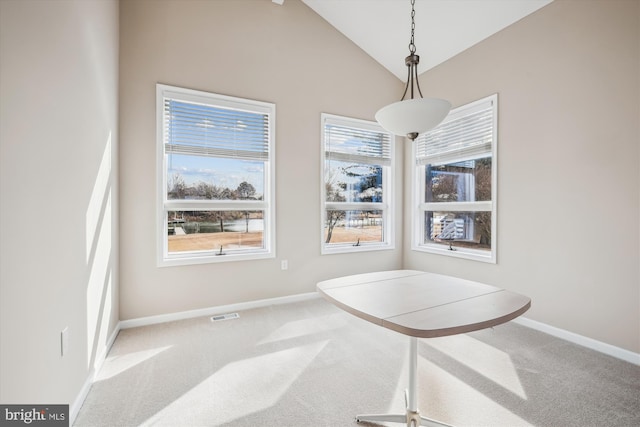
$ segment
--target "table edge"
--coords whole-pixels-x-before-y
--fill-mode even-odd
[[[447,328],[442,328],[431,330],[417,329],[396,324],[386,319],[381,319],[380,326],[410,336],[421,338],[434,338],[467,333],[489,328],[508,322],[518,317],[528,310],[531,306],[531,301],[529,298],[527,303],[517,310],[499,317],[492,319],[475,323]]]
[[[316,286],[317,292],[326,300],[343,310],[357,317],[382,327],[410,336],[421,338],[432,338],[467,333],[496,326],[505,323],[518,317],[528,310],[531,306],[531,300],[529,297],[494,286],[478,282],[437,273],[433,273],[417,270],[388,270],[384,271],[349,275],[318,282]],[[527,303],[517,310],[496,318],[470,324],[432,330],[417,329],[393,323],[386,318],[380,318],[358,310],[330,296],[327,292],[338,288],[345,287],[355,286],[402,277],[416,276],[414,275],[426,274],[444,276],[495,288],[498,291],[509,292],[513,294],[519,295],[527,299]],[[408,274],[402,276],[383,278],[376,280],[352,283],[341,286],[330,286],[325,288],[321,285],[344,279],[371,276],[377,273],[396,273],[405,272]]]

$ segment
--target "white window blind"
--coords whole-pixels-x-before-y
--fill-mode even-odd
[[[362,127],[354,127],[354,123],[353,119],[348,125],[342,124],[339,118],[327,116],[324,121],[325,154],[327,159],[365,164],[372,164],[386,166],[390,165],[391,161],[391,135],[385,132],[373,129],[368,129],[368,124],[363,123]]]
[[[467,159],[475,158],[484,153],[490,153],[493,140],[495,122],[494,111],[494,97],[489,97],[482,100],[464,106],[452,111],[442,123],[433,129],[420,135],[416,140],[416,160],[418,165],[433,164],[440,164]]]
[[[163,122],[165,142],[165,153],[245,159],[250,160],[269,160],[269,114],[252,112],[172,99],[167,97],[164,101],[164,118]]]

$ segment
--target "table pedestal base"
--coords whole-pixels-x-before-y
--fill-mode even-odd
[[[417,408],[417,337],[410,337],[409,366],[409,387],[405,392],[406,414],[369,414],[356,416],[356,422],[383,422],[406,423],[406,427],[418,427],[422,426],[433,427],[453,427],[448,424],[421,416]]]
[[[416,412],[407,411],[407,414],[378,414],[360,415],[356,416],[356,422],[385,422],[406,423],[407,427],[417,427],[421,426],[434,427],[451,427],[450,425],[431,419],[421,416]]]

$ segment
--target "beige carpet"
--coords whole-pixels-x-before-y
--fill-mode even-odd
[[[333,427],[366,425],[354,422],[354,416],[359,413],[404,412],[403,392],[407,385],[408,338],[351,316],[321,299],[240,312],[240,319],[215,322],[205,317],[121,331],[75,422],[75,426],[272,426],[277,427],[322,426]],[[419,341],[419,407],[422,414],[458,426],[538,426],[565,427],[640,426],[640,367],[572,344],[509,322],[496,328],[464,335]]]

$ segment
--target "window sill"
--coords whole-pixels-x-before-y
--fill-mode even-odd
[[[176,256],[167,258],[163,258],[159,260],[157,266],[162,267],[180,266],[227,262],[255,260],[275,258],[275,254],[271,252],[266,252],[262,253],[231,253],[220,255],[210,254],[210,253],[198,255],[193,254],[189,255]]]
[[[429,253],[446,256],[465,259],[489,263],[496,264],[495,251],[488,252],[466,248],[454,247],[454,251],[445,246],[437,245],[431,244],[433,245],[413,245],[411,249],[414,251]]]
[[[395,246],[391,244],[362,244],[358,246],[354,246],[353,244],[348,244],[346,245],[337,245],[329,247],[323,245],[321,249],[321,255],[325,255],[347,253],[354,253],[375,251],[386,250],[390,250],[395,249]]]

